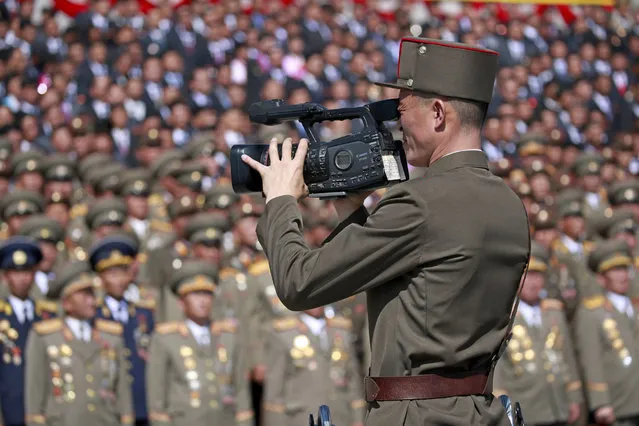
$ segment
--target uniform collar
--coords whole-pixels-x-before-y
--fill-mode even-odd
[[[616,310],[623,314],[627,315],[632,318],[634,315],[634,311],[631,300],[628,296],[615,293],[608,291],[607,296],[608,300],[612,303]]]
[[[463,167],[482,168],[488,170],[488,164],[486,156],[480,149],[470,149],[466,150],[462,150],[453,152],[445,155],[437,160],[428,167],[428,172],[441,172]]]
[[[30,311],[30,315],[33,320],[34,316],[34,306],[32,301],[28,298],[23,300],[9,293],[8,300],[17,318],[20,323],[25,323],[25,309],[28,309]]]

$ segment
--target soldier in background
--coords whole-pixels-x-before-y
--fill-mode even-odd
[[[122,325],[125,351],[130,367],[129,373],[132,379],[131,390],[135,415],[135,422],[137,426],[148,424],[148,416],[146,398],[146,380],[145,371],[151,334],[154,328],[153,310],[126,301],[124,296],[128,286],[132,283],[134,272],[132,267],[137,254],[137,248],[134,241],[120,235],[112,235],[101,240],[92,248],[89,257],[92,268],[100,278],[105,295],[97,301],[97,318],[116,321]]]
[[[77,177],[75,167],[76,162],[64,154],[54,154],[43,159],[43,173],[45,180],[43,191],[44,198],[50,198],[53,193],[59,193],[63,197],[70,200],[74,194],[74,181]]]
[[[82,248],[84,252],[83,256],[78,260],[86,260],[87,252],[94,243],[105,237],[115,231],[122,230],[127,217],[127,207],[121,198],[105,198],[94,202],[90,207],[85,220],[89,234],[84,238]]]
[[[0,215],[8,226],[8,236],[12,236],[17,234],[20,227],[31,215],[42,213],[44,208],[44,202],[42,196],[38,193],[30,191],[14,190],[0,200]]]
[[[89,264],[85,262],[76,262],[63,265],[56,273],[56,277],[49,294],[53,299],[59,299],[64,312],[64,317],[38,322],[29,335],[26,348],[30,358],[26,370],[26,422],[28,426],[34,426],[43,424],[64,426],[105,425],[130,425],[134,424],[131,390],[121,324],[98,318],[92,323],[96,313],[93,279]]]
[[[29,151],[25,152],[19,152],[12,155],[11,160],[11,172],[14,182],[16,188],[27,191],[32,191],[38,193],[42,191],[44,180],[42,173],[44,156],[40,153],[36,151]]]
[[[288,317],[273,320],[267,352],[267,370],[264,394],[264,426],[294,426],[302,424],[308,420],[309,413],[315,412],[319,403],[330,405],[332,419],[336,425],[363,425],[366,402],[362,398],[362,380],[352,344],[352,322],[344,317],[336,316],[326,319],[324,308],[315,308]]]
[[[11,173],[10,158],[12,154],[13,150],[13,146],[9,140],[0,138],[0,197],[4,197],[9,191],[10,187]]]
[[[166,425],[252,425],[254,416],[251,406],[246,365],[246,351],[243,347],[242,331],[237,329],[237,321],[229,318],[211,322],[216,274],[216,270],[209,265],[199,262],[186,262],[172,276],[169,286],[179,298],[184,320],[159,324],[153,336],[149,356],[147,380],[147,390],[151,424],[155,426]]]
[[[59,193],[53,193],[47,198],[44,199],[45,203],[44,214],[57,222],[65,229],[65,237],[63,241],[65,242],[65,249],[66,251],[67,231],[71,218],[70,211],[71,213],[71,203],[70,198],[65,198]],[[68,256],[67,252],[64,256]]]
[[[34,282],[35,269],[42,258],[42,254],[36,242],[28,238],[20,236],[11,238],[0,245],[0,268],[8,286],[8,295],[6,299],[0,300],[0,351],[2,357],[0,361],[0,424],[17,425],[25,423],[24,409],[25,387],[25,364],[27,360],[26,344],[28,335],[34,323],[41,320],[53,317],[56,313],[43,308],[42,304],[29,297],[30,292]]]
[[[550,273],[549,254],[545,248],[533,242],[531,248],[531,256],[513,329],[513,337],[509,343],[506,354],[499,359],[494,375],[494,395],[506,394],[514,401],[518,401],[526,418],[526,424],[539,425],[556,425],[572,423],[579,418],[581,399],[581,383],[577,372],[570,332],[564,316],[564,310],[562,302],[556,299],[543,297]]]
[[[639,340],[636,332],[638,325],[637,315],[627,294],[630,289],[631,275],[634,271],[630,250],[624,241],[611,240],[599,243],[588,259],[588,264],[605,293],[584,298],[577,310],[575,322],[576,326],[575,339],[581,367],[584,373],[584,379],[589,408],[597,425],[639,425],[639,369],[636,364],[639,357]]]
[[[596,153],[584,153],[577,158],[574,165],[575,173],[578,179],[578,184],[584,191],[583,205],[584,217],[588,219],[595,214],[604,210],[609,206],[605,189],[602,185],[601,170],[604,160],[600,154]]]

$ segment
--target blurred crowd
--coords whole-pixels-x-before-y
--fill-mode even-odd
[[[379,0],[187,1],[97,0],[88,2],[25,0],[0,3],[0,259],[3,281],[0,311],[1,383],[25,383],[0,395],[0,424],[24,424],[202,424],[222,412],[224,424],[304,424],[317,405],[330,401],[337,415],[336,424],[364,424],[361,380],[369,360],[365,297],[361,295],[315,311],[291,313],[278,300],[255,229],[265,203],[259,194],[235,194],[230,185],[229,151],[233,145],[307,136],[298,123],[269,126],[251,124],[247,108],[256,101],[281,98],[289,103],[318,102],[328,108],[355,106],[398,96],[395,90],[374,85],[374,81],[395,81],[401,37],[427,37],[481,46],[500,52],[500,67],[483,132],[482,146],[494,173],[504,178],[521,197],[529,215],[534,254],[518,324],[498,376],[499,389],[544,415],[530,423],[584,422],[590,412],[601,425],[614,417],[639,419],[639,401],[623,396],[639,389],[637,307],[626,310],[631,321],[610,317],[617,292],[634,307],[639,291],[634,281],[639,213],[639,10],[630,2],[620,2],[615,8]],[[87,355],[68,342],[84,339],[70,318],[85,321],[106,342],[122,334],[133,395],[122,393],[115,373],[101,385],[69,358]],[[301,205],[307,244],[318,248],[338,223],[330,202],[306,200]],[[357,131],[357,122],[323,122],[319,129],[323,142]],[[551,383],[562,388],[556,409],[537,409],[538,397]],[[533,314],[539,305],[552,326],[535,338]],[[90,395],[127,395],[131,402],[101,403]],[[102,350],[107,371],[119,368],[117,356]],[[26,347],[41,357],[37,369],[25,361]],[[368,197],[366,207],[373,208],[383,189]],[[623,278],[608,276],[618,268],[633,271]],[[402,132],[397,123],[387,123],[399,140]],[[215,295],[214,301],[196,299],[202,293]],[[604,326],[601,344],[593,330]],[[554,356],[555,340],[566,342]],[[420,169],[411,169],[411,176],[419,179]],[[128,315],[117,314],[121,302]],[[200,340],[198,324],[207,336]]]

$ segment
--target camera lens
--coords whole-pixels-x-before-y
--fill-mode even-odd
[[[348,169],[352,166],[353,158],[351,152],[345,150],[341,150],[335,155],[334,162],[335,165],[338,169],[343,171]]]

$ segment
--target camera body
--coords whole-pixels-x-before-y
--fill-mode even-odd
[[[267,125],[273,125],[292,120],[299,120],[306,132],[309,142],[308,150],[304,165],[304,180],[308,187],[310,196],[323,199],[342,197],[350,193],[359,192],[386,186],[408,179],[408,168],[401,142],[393,140],[392,135],[383,122],[398,119],[397,98],[377,102],[358,107],[329,110],[316,103],[289,105],[281,100],[262,101],[251,105],[249,112],[251,121]],[[268,144],[236,145],[231,148],[231,167],[233,188],[236,193],[253,192],[262,192],[262,183],[260,175],[241,160],[241,155],[245,154],[265,165],[269,165]],[[350,120],[361,119],[364,125],[363,130],[357,133],[344,136],[328,142],[321,142],[313,130],[313,125],[325,121]],[[297,146],[293,145],[293,155]],[[278,148],[281,155],[281,143]]]

